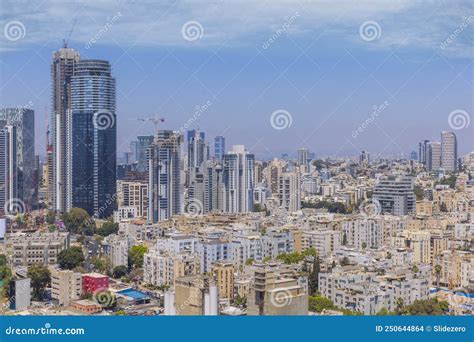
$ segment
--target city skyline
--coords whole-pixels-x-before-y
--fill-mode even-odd
[[[331,20],[325,10],[317,16],[322,20],[320,25],[310,25],[308,18],[315,14],[313,6],[272,6],[267,10],[275,16],[262,19],[259,27],[236,30],[232,28],[216,36],[218,24],[209,20],[209,14],[197,12],[195,18],[175,18],[166,31],[156,34],[157,43],[152,44],[134,31],[138,23],[127,15],[126,8],[139,12],[142,8],[125,2],[110,6],[106,19],[91,15],[92,4],[68,5],[62,8],[64,16],[58,23],[59,29],[52,31],[46,28],[41,16],[52,10],[49,5],[39,6],[35,19],[26,19],[28,10],[11,6],[4,25],[16,18],[24,27],[24,38],[2,41],[2,70],[5,81],[0,94],[3,107],[16,107],[31,103],[36,113],[37,154],[45,155],[46,116],[51,110],[48,95],[49,60],[52,52],[58,49],[76,20],[68,46],[77,49],[84,58],[104,59],[110,61],[117,83],[117,150],[120,157],[137,135],[155,134],[154,126],[140,120],[155,115],[166,118],[160,128],[177,129],[196,116],[189,128],[205,131],[209,138],[224,135],[228,145],[243,144],[258,158],[267,159],[305,147],[319,155],[359,155],[362,150],[369,150],[373,156],[400,155],[415,150],[420,139],[435,140],[441,131],[451,130],[449,114],[458,111],[469,120],[473,110],[470,96],[472,89],[469,35],[472,29],[472,17],[466,16],[469,3],[461,3],[442,17],[443,25],[437,24],[447,3],[441,2],[433,10],[404,2],[389,6],[364,5],[372,11],[362,15],[351,6],[338,4],[342,16]],[[472,151],[472,126],[456,130],[460,156]],[[434,24],[422,29],[417,42],[412,18],[424,9],[430,14]],[[393,20],[401,13],[407,16],[407,32],[402,36],[406,42],[393,39],[401,28],[393,26]],[[283,121],[284,129],[271,127],[273,113],[290,115],[290,121]],[[185,24],[192,21],[200,24],[190,27],[197,29],[198,37],[186,36]],[[376,37],[364,36],[363,24],[373,21]],[[186,8],[175,8],[169,3],[169,12],[187,13]],[[213,9],[233,16],[221,6],[216,4]],[[92,19],[95,23],[85,31],[83,26]],[[131,29],[124,35],[124,24]],[[445,42],[454,31],[455,38]],[[195,106],[207,107],[203,112]],[[40,39],[36,32],[45,33]]]

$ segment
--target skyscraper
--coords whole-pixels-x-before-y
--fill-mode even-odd
[[[418,159],[419,163],[423,164],[423,165],[427,166],[428,145],[429,141],[430,140],[424,140],[420,142],[419,141],[418,152]]]
[[[67,133],[70,123],[68,120],[68,112],[71,108],[71,79],[74,73],[75,66],[79,61],[80,57],[80,53],[70,48],[62,48],[54,53],[51,68],[52,92],[52,109],[50,127],[51,132],[49,145],[51,149],[51,158],[49,158],[51,165],[48,166],[48,172],[52,174],[48,178],[50,179],[49,186],[50,197],[53,205],[53,209],[63,212],[67,211],[67,203],[66,199],[67,187],[66,189],[67,181],[66,164],[70,157],[68,154],[67,141]]]
[[[67,191],[66,202],[66,210],[75,207],[83,208],[91,215],[101,218],[111,216],[115,207],[116,181],[116,115],[115,80],[112,76],[109,62],[102,60],[81,60],[75,64],[74,74],[71,78],[71,110],[67,112],[69,126],[66,134],[67,140],[66,187]]]
[[[297,162],[298,166],[302,166],[303,165],[305,169],[304,172],[309,172],[309,160],[310,162],[309,154],[310,154],[308,149],[302,148],[296,151],[298,155],[297,158],[298,158]]]
[[[11,201],[14,201],[18,196],[17,166],[16,127],[8,125],[0,129],[0,216],[7,214],[14,214],[11,211]]]
[[[232,150],[225,154],[223,160],[223,184],[224,190],[223,207],[224,211],[233,213],[238,212],[249,212],[253,210],[254,173],[254,166],[255,160],[254,155],[245,150],[244,145],[234,145]]]
[[[426,166],[427,170],[430,171],[437,171],[441,166],[441,144],[438,142],[429,142],[427,145]]]
[[[187,132],[187,141],[188,161],[189,175],[191,176],[194,171],[201,166],[204,161],[208,159],[208,147],[205,140],[205,133],[195,130],[191,130]]]
[[[153,222],[157,222],[165,220],[169,218],[173,215],[178,214],[182,211],[182,202],[181,176],[181,146],[183,139],[181,133],[168,130],[159,130],[156,138],[149,150],[149,196],[149,207],[148,219]]]
[[[226,152],[225,147],[225,138],[222,136],[217,136],[215,137],[214,146],[214,152],[216,160],[217,160],[220,162],[222,162],[223,156]]]
[[[457,171],[457,139],[455,133],[447,131],[443,131],[441,134],[441,167],[446,171]]]
[[[147,171],[148,167],[148,160],[147,153],[148,149],[152,144],[154,139],[154,135],[149,135],[145,136],[138,136],[137,139],[137,170],[141,172]]]
[[[0,110],[0,129],[10,126],[15,127],[15,132],[16,170],[14,171],[17,175],[18,185],[18,190],[16,197],[23,201],[26,210],[30,210],[36,208],[37,203],[35,180],[35,138],[34,127],[35,123],[33,110],[19,107],[20,108],[6,108]]]

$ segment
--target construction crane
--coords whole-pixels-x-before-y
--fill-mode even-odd
[[[135,120],[144,122],[148,121],[152,121],[155,126],[155,131],[158,132],[158,129],[159,123],[164,122],[164,117],[158,117],[155,115],[154,117],[142,118],[138,118]]]
[[[69,41],[71,37],[72,33],[77,22],[77,19],[74,19],[73,23],[68,35],[67,39],[63,39],[63,48],[67,48],[68,46]]]

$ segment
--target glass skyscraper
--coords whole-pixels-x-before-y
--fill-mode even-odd
[[[35,193],[36,192],[35,167],[35,136],[34,127],[35,123],[34,116],[34,111],[30,109],[20,107],[18,108],[6,108],[0,110],[0,129],[10,126],[15,127],[15,140],[16,166],[14,166],[14,172],[18,181],[18,189],[16,197],[25,203],[25,210],[31,210],[36,208],[37,204]]]
[[[222,136],[217,136],[215,137],[214,148],[214,153],[215,157],[218,161],[222,162],[223,157],[226,152],[225,149],[225,138]]]
[[[115,80],[112,76],[110,62],[102,60],[82,60],[76,63],[74,73],[71,79],[71,109],[68,113],[70,125],[67,131],[67,142],[69,159],[67,165],[67,208],[78,207],[85,209],[89,214],[99,218],[111,217],[115,208],[116,180],[116,97]]]

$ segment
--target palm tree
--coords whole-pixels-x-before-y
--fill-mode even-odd
[[[441,273],[442,268],[441,265],[436,265],[435,267],[435,271],[437,282],[437,286],[439,289],[439,285]]]

